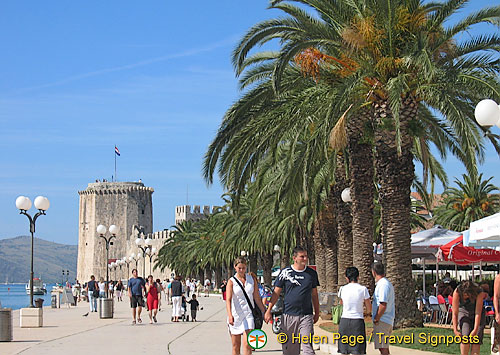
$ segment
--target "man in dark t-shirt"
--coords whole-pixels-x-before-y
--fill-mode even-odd
[[[177,275],[174,280],[171,284],[172,304],[172,321],[174,322],[178,322],[181,315],[182,292],[182,290],[181,277]]]
[[[94,296],[94,291],[99,289],[98,288],[98,284],[95,280],[95,276],[91,274],[91,279],[87,284],[86,289],[87,293],[87,297],[89,301],[90,307],[90,312],[97,312],[97,301],[98,293],[97,296]]]
[[[281,293],[284,292],[284,308],[281,327],[283,332],[288,335],[288,341],[282,344],[283,355],[295,355],[300,353],[300,349],[305,355],[315,354],[311,343],[292,342],[291,339],[298,336],[302,337],[314,334],[313,328],[319,317],[319,300],[317,288],[319,285],[318,277],[316,271],[311,268],[307,267],[307,251],[298,245],[293,251],[293,256],[294,264],[281,270],[279,275],[275,282],[275,286],[265,318],[267,323],[272,319],[271,310],[273,306],[277,301]]]
[[[138,274],[137,269],[133,269],[132,272],[133,277],[129,279],[128,284],[128,293],[132,310],[133,320],[132,324],[136,324],[136,307],[137,309],[137,322],[142,323],[140,316],[142,311],[143,303],[143,293],[145,290],[145,280],[137,275]]]

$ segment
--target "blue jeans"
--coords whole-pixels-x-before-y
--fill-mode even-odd
[[[97,313],[97,297],[96,299],[93,295],[93,291],[89,290],[88,292],[88,296],[90,307],[90,312],[96,311]]]

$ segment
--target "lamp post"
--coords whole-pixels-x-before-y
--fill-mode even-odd
[[[146,254],[149,258],[150,264],[150,273],[148,274],[152,275],[152,259],[156,254],[156,248],[154,247],[150,248],[147,248],[146,250]]]
[[[147,255],[146,250],[151,247],[152,240],[149,238],[145,239],[139,238],[137,238],[135,242],[139,249],[142,251],[143,261],[144,268],[143,269],[143,278],[146,278],[145,271],[145,267],[146,253]]]
[[[118,265],[120,270],[119,273],[119,278],[121,281],[122,275],[122,267],[125,262],[124,260],[121,259],[117,260],[117,262]],[[118,281],[118,278],[117,279]]]
[[[122,260],[123,260],[124,264],[125,262],[127,266],[127,274],[126,278],[128,278],[130,274],[129,266],[133,259],[132,256],[126,257],[125,255]]]
[[[132,260],[136,261],[135,262],[135,269],[138,269],[138,261],[142,256],[141,252],[136,255],[135,253],[132,253],[131,256]]]
[[[500,128],[500,106],[494,101],[490,99],[486,99],[479,102],[476,106],[474,114],[475,118],[479,125],[483,127],[490,127],[494,125]]]
[[[109,233],[112,234],[108,237],[105,236],[106,231],[106,227],[103,225],[98,225],[97,230],[97,232],[101,238],[103,238],[106,244],[106,265],[108,265],[109,255],[109,247],[113,238],[116,238],[116,234],[118,231],[118,227],[115,225],[111,225],[109,228]],[[109,269],[110,268],[106,267],[106,298],[108,298],[109,292]]]
[[[111,271],[113,267],[113,264],[112,266],[113,263],[108,263],[107,267],[110,272],[111,272]],[[108,282],[109,281],[106,281],[106,285]],[[106,287],[108,287],[107,285]]]
[[[27,197],[23,196],[19,196],[16,200],[16,207],[20,210],[20,214],[26,215],[30,222],[31,244],[31,257],[30,280],[30,303],[29,308],[34,308],[33,301],[33,286],[34,270],[33,266],[34,254],[34,240],[35,226],[37,218],[41,215],[45,215],[47,210],[50,206],[50,202],[46,197],[40,196],[36,197],[34,201],[35,207],[39,210],[33,217],[26,212],[32,207],[31,200]]]

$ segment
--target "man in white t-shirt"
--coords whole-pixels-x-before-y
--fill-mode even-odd
[[[342,354],[366,354],[366,340],[365,336],[366,332],[364,320],[364,306],[369,314],[371,310],[370,296],[366,287],[358,284],[359,270],[355,267],[348,267],[345,273],[348,284],[340,288],[338,294],[343,306],[342,316],[339,325],[339,333],[342,339],[357,339],[353,342],[338,341],[338,352]],[[358,339],[364,339],[361,341]]]

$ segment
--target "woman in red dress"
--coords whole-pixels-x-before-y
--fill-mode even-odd
[[[157,318],[156,318],[158,311],[158,286],[154,280],[152,275],[148,275],[148,281],[146,285],[147,298],[148,312],[149,312],[150,324],[154,323],[153,322],[157,323]]]

